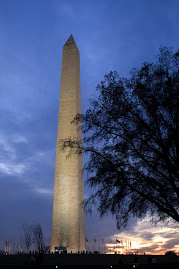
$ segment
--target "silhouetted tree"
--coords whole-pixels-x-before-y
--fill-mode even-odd
[[[116,216],[118,228],[127,224],[130,214],[139,218],[143,218],[148,214],[158,217],[156,221],[163,221],[169,218],[179,223],[179,178],[178,176],[179,160],[179,69],[178,52],[173,52],[171,48],[161,48],[156,63],[149,63],[145,62],[140,69],[133,70],[129,79],[124,78],[120,78],[116,72],[110,72],[101,83],[97,86],[98,96],[91,101],[90,107],[84,115],[77,115],[72,123],[83,124],[83,147],[81,142],[69,137],[64,141],[60,141],[63,149],[69,146],[75,154],[85,153],[89,153],[89,159],[84,167],[88,173],[88,183],[94,189],[93,193],[87,201],[87,206],[96,203],[101,216],[109,211]]]
[[[44,249],[44,240],[42,228],[40,224],[36,224],[35,226],[34,224],[33,231],[33,236],[34,242],[36,246],[39,253],[42,253]]]
[[[23,224],[22,226],[23,240],[26,247],[27,254],[28,252],[29,254],[29,249],[33,242],[33,226],[31,225],[27,225]]]

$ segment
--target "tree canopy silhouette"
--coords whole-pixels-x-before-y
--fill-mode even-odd
[[[86,204],[96,203],[99,212],[102,217],[106,212],[110,212],[116,216],[118,228],[127,224],[130,215],[140,218],[144,218],[147,214],[157,217],[157,221],[163,221],[169,218],[179,223],[179,154],[179,60],[179,52],[173,52],[171,48],[162,47],[155,63],[151,63],[145,62],[140,69],[134,69],[131,73],[130,78],[120,78],[116,72],[110,72],[97,87],[98,96],[91,100],[89,109],[82,115],[77,114],[73,122],[83,126],[83,145],[80,141],[70,138],[63,141],[63,148],[70,147],[74,149],[76,154],[85,153],[89,153],[89,158],[84,168],[88,171],[88,183],[93,189],[93,193],[88,200]]]

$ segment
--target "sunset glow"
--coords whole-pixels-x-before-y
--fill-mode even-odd
[[[175,228],[165,227],[156,227],[145,221],[139,221],[132,231],[128,232],[129,231],[124,231],[120,233],[115,235],[111,238],[113,243],[106,244],[107,253],[113,254],[111,253],[125,254],[135,253],[142,254],[150,254],[162,255],[166,253],[167,251],[172,250],[179,254],[179,234]],[[120,243],[116,242],[116,238]]]

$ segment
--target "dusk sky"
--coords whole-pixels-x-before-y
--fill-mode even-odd
[[[62,56],[63,46],[72,33],[80,53],[82,112],[85,112],[89,104],[89,98],[96,94],[96,87],[109,71],[117,71],[120,76],[129,76],[130,70],[134,67],[140,67],[144,61],[153,61],[158,53],[160,46],[172,46],[176,51],[179,47],[179,34],[178,30],[179,22],[179,0],[57,0],[0,0],[0,155],[0,249],[4,249],[4,241],[12,240],[18,243],[20,230],[23,224],[41,224],[44,231],[45,239],[48,244],[51,231],[56,142]],[[102,245],[102,237],[107,244],[110,238],[113,242],[117,239],[132,242],[131,251],[162,254],[169,250],[174,250],[179,253],[179,235],[174,228],[164,225],[152,226],[147,219],[143,221],[132,219],[126,229],[118,231],[115,224],[115,219],[110,214],[101,219],[95,209],[93,215],[86,215],[86,236],[89,242],[89,247],[92,251],[95,237],[97,242],[95,246],[96,250]],[[89,190],[85,184],[85,197],[89,196]]]

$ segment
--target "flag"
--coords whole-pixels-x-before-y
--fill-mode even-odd
[[[88,244],[88,239],[86,237],[86,241]]]
[[[94,236],[94,243],[96,243],[96,240]]]
[[[116,243],[120,243],[122,242],[117,239],[116,240]]]
[[[102,237],[102,242],[105,243],[104,239]]]

